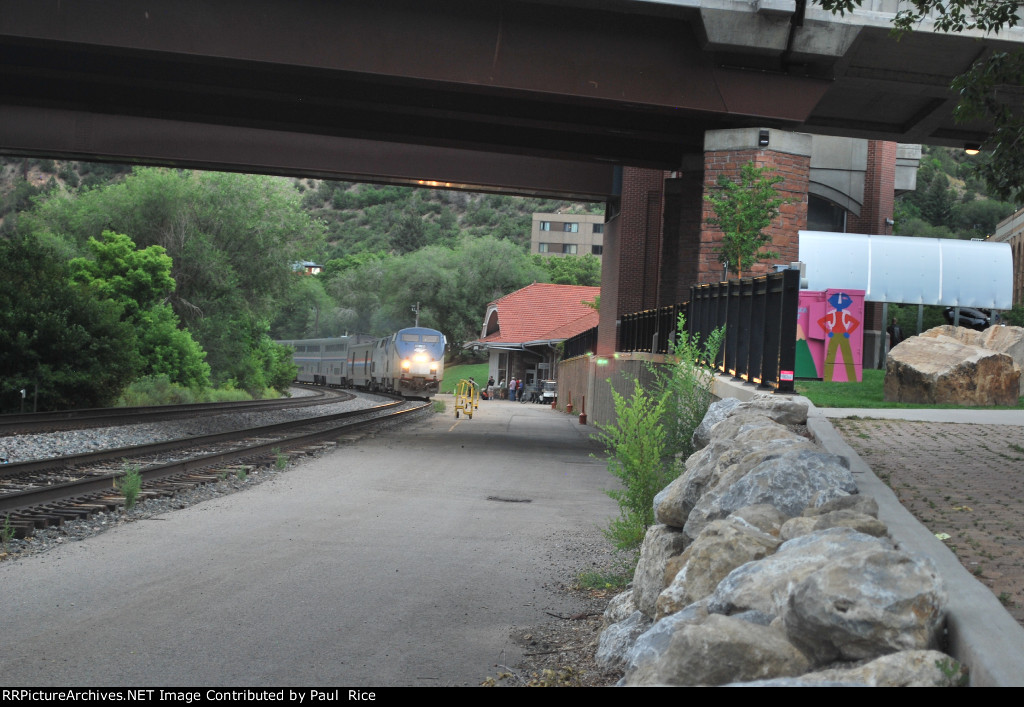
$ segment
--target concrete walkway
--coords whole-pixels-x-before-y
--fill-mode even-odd
[[[341,447],[250,490],[138,522],[38,555],[0,564],[2,636],[0,671],[5,686],[247,686],[474,685],[520,656],[509,636],[511,626],[527,627],[551,620],[547,613],[572,613],[571,598],[553,588],[594,559],[579,549],[605,544],[598,529],[618,508],[602,491],[615,481],[591,454],[600,451],[576,420],[541,406],[495,402],[482,404],[473,419],[456,421],[451,411]]]
[[[887,523],[892,537],[899,548],[926,555],[932,559],[945,583],[949,594],[947,626],[948,653],[971,668],[971,686],[1024,686],[1024,629],[1005,609],[991,591],[968,572],[953,552],[906,510],[889,487],[879,478],[834,429],[828,419],[851,417],[915,420],[953,424],[962,423],[1024,426],[1024,412],[1016,410],[990,411],[948,409],[934,410],[904,409],[848,409],[818,408],[803,396],[793,396],[809,405],[808,428],[817,440],[831,452],[848,459],[860,492],[871,495],[879,502],[879,518]],[[720,398],[729,397],[748,400],[758,392],[753,385],[735,382],[727,376],[717,376],[714,393]]]

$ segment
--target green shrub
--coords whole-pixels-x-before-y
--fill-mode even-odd
[[[600,426],[601,432],[595,437],[605,446],[609,472],[620,480],[624,488],[605,492],[619,504],[620,516],[611,521],[604,533],[619,551],[634,551],[640,547],[648,527],[654,523],[653,501],[656,494],[677,477],[680,468],[675,461],[677,454],[682,460],[692,452],[692,436],[712,401],[711,385],[714,371],[699,361],[714,361],[723,336],[723,329],[715,331],[703,345],[686,334],[685,319],[679,316],[677,341],[671,348],[667,365],[651,367],[655,382],[651,391],[645,391],[637,379],[632,395],[628,400],[612,388],[616,420],[614,425]]]
[[[138,466],[128,466],[125,470],[125,475],[118,480],[115,484],[125,498],[125,510],[131,510],[134,506],[141,490],[142,480],[140,470]]]

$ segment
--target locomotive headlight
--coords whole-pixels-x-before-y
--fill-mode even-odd
[[[416,353],[413,358],[417,363],[422,363],[427,361],[429,359],[425,353]]]
[[[410,361],[408,359],[401,361],[401,366],[403,370],[409,370],[411,365]]]

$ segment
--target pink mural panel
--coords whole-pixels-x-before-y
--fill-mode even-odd
[[[804,291],[800,293],[798,315],[796,376],[804,378],[816,378],[828,381],[862,381],[864,298],[865,290],[830,289],[823,291]]]

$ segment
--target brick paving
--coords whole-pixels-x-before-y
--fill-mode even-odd
[[[967,568],[998,597],[1016,619],[1024,625],[1024,434],[1019,426],[943,423],[880,419],[831,419],[833,425],[874,472],[893,489],[905,507],[934,534],[949,534],[945,541]]]

